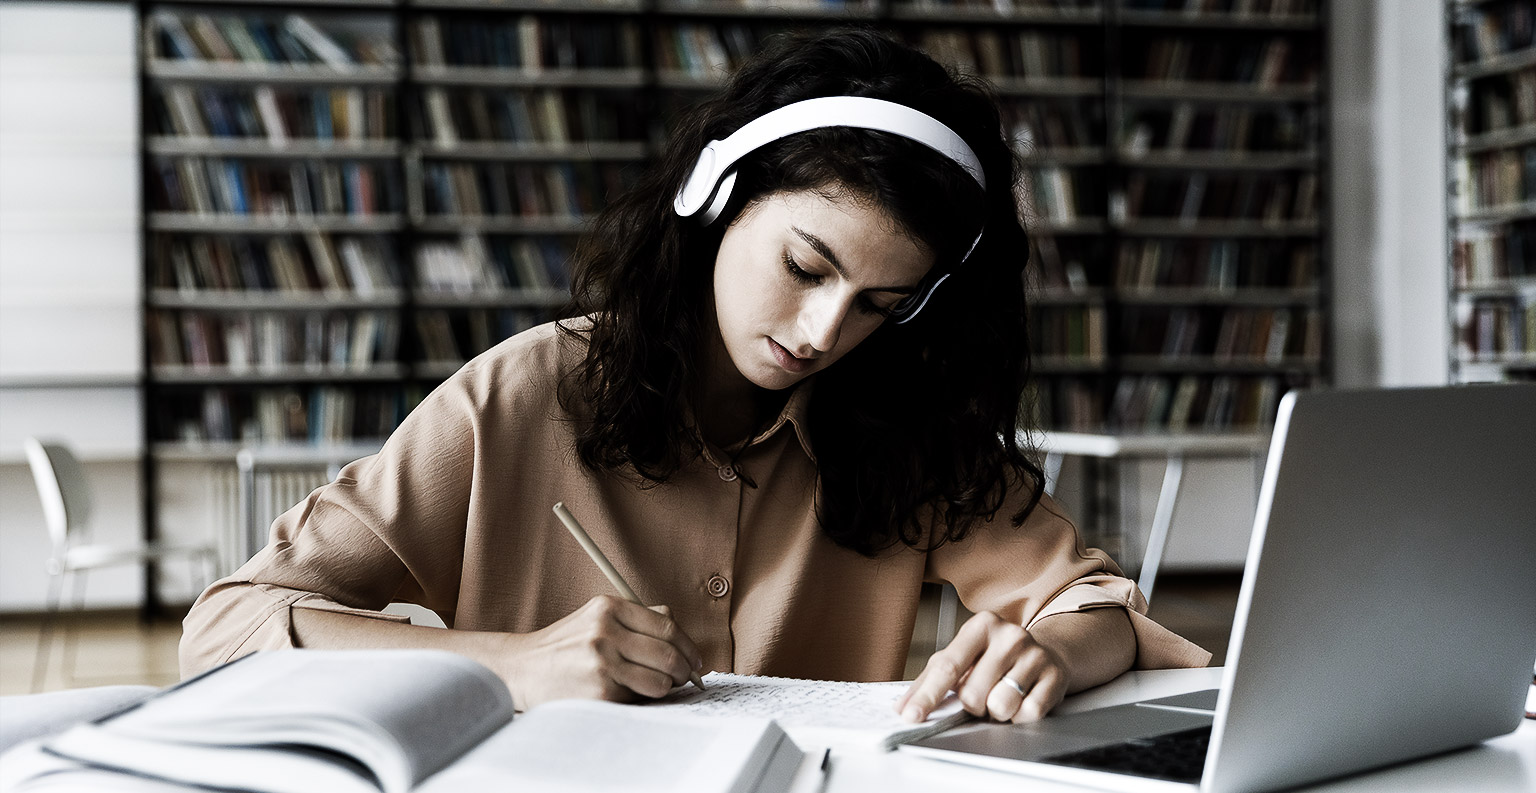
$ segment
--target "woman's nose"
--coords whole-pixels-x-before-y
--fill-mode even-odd
[[[800,312],[800,321],[804,348],[793,352],[800,357],[815,357],[830,351],[836,346],[851,301],[838,295],[824,295],[809,299]]]

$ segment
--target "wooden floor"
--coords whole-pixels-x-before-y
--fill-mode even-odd
[[[162,619],[145,625],[134,613],[90,615],[71,621],[67,630],[57,631],[42,690],[121,684],[166,685],[178,679],[176,649],[181,631],[179,619]],[[1238,575],[1169,575],[1160,577],[1149,614],[1160,623],[1211,651],[1217,666],[1223,662],[1240,579]],[[34,617],[0,617],[0,695],[21,694],[31,691],[35,656],[38,646],[40,620]],[[906,671],[909,679],[920,670],[933,644],[916,640]],[[916,636],[932,636],[932,610],[926,608]],[[72,641],[76,647],[72,663],[67,663],[65,648]]]

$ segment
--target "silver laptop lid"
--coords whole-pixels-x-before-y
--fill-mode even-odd
[[[1517,728],[1536,650],[1536,385],[1290,393],[1282,402],[1270,449],[1202,788],[1226,793],[1289,786],[1464,746]]]

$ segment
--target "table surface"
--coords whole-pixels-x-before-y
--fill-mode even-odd
[[[1271,432],[1227,433],[1156,433],[1110,434],[1042,431],[1020,437],[1022,444],[1027,436],[1043,452],[1104,458],[1127,457],[1155,457],[1175,455],[1187,457],[1237,457],[1263,454],[1269,448]]]
[[[1483,793],[1529,793],[1536,790],[1536,721],[1525,719],[1515,732],[1470,748],[1295,790],[1337,793],[1438,793],[1461,790]],[[899,752],[888,754],[852,752],[833,755],[825,793],[936,791],[1052,793],[1087,789],[1078,786],[924,758]],[[1056,712],[1064,713],[1221,686],[1221,668],[1130,672],[1110,683],[1068,698]]]

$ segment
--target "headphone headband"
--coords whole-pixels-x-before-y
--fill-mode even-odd
[[[752,120],[723,140],[711,140],[700,153],[689,176],[674,198],[674,210],[680,217],[698,216],[705,225],[716,221],[728,201],[737,175],[735,164],[751,152],[778,139],[814,129],[837,126],[870,129],[902,136],[931,148],[962,167],[983,189],[987,188],[985,175],[978,157],[959,135],[936,119],[911,107],[871,97],[833,96],[797,101]],[[944,272],[923,290],[902,300],[892,312],[898,325],[912,319],[926,304],[936,288],[950,275]],[[980,231],[960,260],[963,265],[981,240]]]
[[[979,159],[961,137],[936,119],[905,105],[868,97],[837,96],[816,98],[789,104],[750,121],[724,140],[712,140],[702,150],[688,179],[675,197],[674,208],[679,216],[689,217],[706,210],[701,219],[707,224],[716,219],[725,202],[718,194],[727,196],[734,181],[733,167],[737,161],[764,145],[793,134],[831,126],[863,128],[895,134],[928,146],[961,166],[985,190],[987,182]]]

